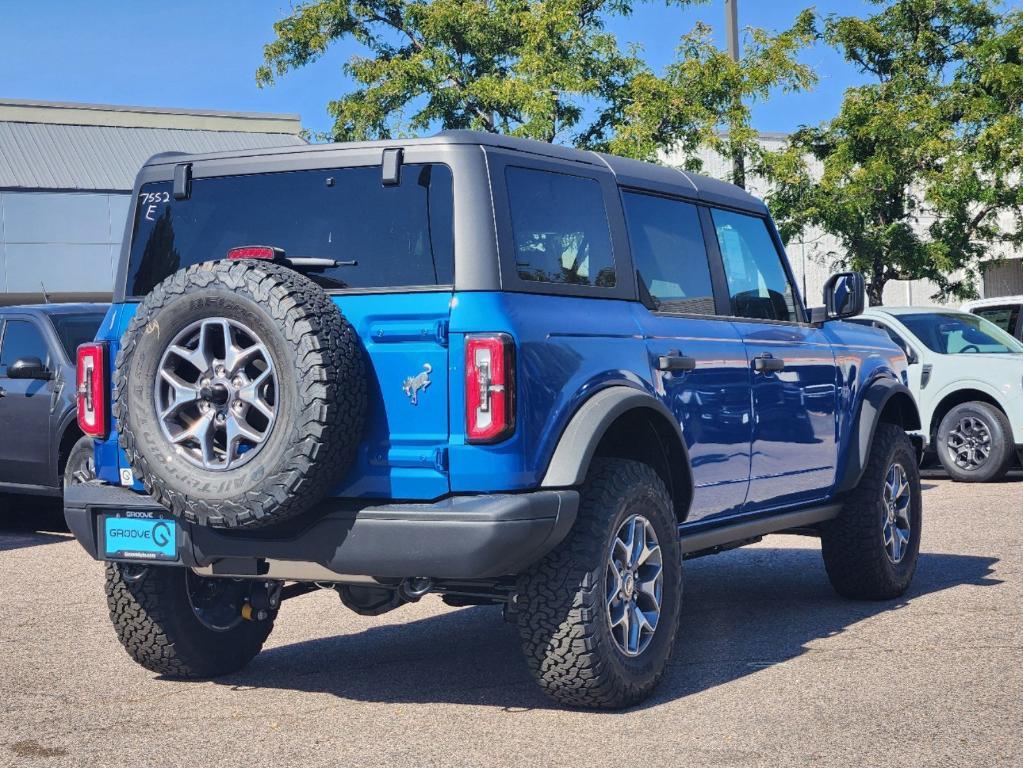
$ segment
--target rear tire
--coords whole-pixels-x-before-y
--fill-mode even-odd
[[[644,464],[630,460],[595,458],[583,489],[579,517],[567,539],[520,578],[517,605],[519,631],[528,666],[542,689],[557,702],[572,706],[613,709],[634,705],[648,696],[663,677],[675,642],[681,604],[682,580],[681,552],[671,498],[656,471]],[[624,614],[638,606],[645,616],[653,616],[653,593],[658,590],[654,568],[658,559],[660,568],[659,609],[653,630],[636,621],[636,644],[630,648],[632,634],[624,635]],[[643,543],[643,552],[633,559],[624,555],[630,548],[624,543],[630,530],[637,531],[631,540]],[[660,548],[656,559],[650,546],[651,542]]]
[[[1010,468],[1014,457],[1014,450],[1011,427],[1005,414],[998,408],[986,402],[974,401],[954,406],[942,419],[936,435],[936,449],[940,462],[953,481],[962,482],[988,482],[1001,479]]]
[[[170,677],[185,679],[216,677],[234,672],[245,666],[259,653],[273,626],[276,610],[269,611],[265,620],[246,620],[241,617],[241,605],[226,599],[202,601],[201,590],[209,585],[216,589],[235,590],[227,595],[240,595],[250,585],[227,579],[206,579],[194,575],[190,569],[173,566],[137,566],[109,562],[106,567],[106,593],[110,617],[120,642],[135,661],[150,671]],[[196,604],[210,607],[196,609]]]
[[[902,428],[894,424],[881,423],[877,427],[867,465],[858,485],[847,498],[839,516],[824,525],[821,536],[824,564],[832,585],[839,594],[852,599],[883,600],[898,597],[907,589],[915,573],[920,543],[922,515],[920,478],[914,446]]]

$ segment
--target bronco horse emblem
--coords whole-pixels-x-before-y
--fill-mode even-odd
[[[431,383],[429,375],[432,371],[432,366],[428,363],[423,363],[423,371],[415,376],[407,377],[403,382],[403,388],[404,394],[410,398],[411,402],[414,406],[418,404],[418,395],[421,390],[425,390]]]

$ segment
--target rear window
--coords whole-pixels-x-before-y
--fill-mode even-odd
[[[82,344],[93,341],[104,316],[102,312],[91,312],[87,313],[75,313],[50,315],[49,318],[64,349],[70,360],[75,360],[77,347]]]
[[[223,259],[231,248],[248,245],[281,247],[287,256],[334,259],[345,264],[322,271],[306,271],[310,278],[326,289],[369,289],[453,284],[453,214],[452,175],[447,166],[436,164],[406,164],[402,169],[400,185],[383,186],[379,166],[325,170],[315,170],[194,179],[189,200],[174,200],[171,181],[146,184],[140,189],[126,284],[127,296],[142,296],[175,271],[200,262]]]
[[[616,281],[609,226],[600,183],[595,179],[510,166],[505,170],[515,250],[516,270],[522,280],[549,283],[562,283],[614,288]]]

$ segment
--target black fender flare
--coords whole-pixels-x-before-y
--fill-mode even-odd
[[[687,449],[678,420],[662,402],[645,391],[626,385],[614,385],[599,390],[583,403],[573,414],[558,441],[541,484],[542,487],[561,488],[577,486],[583,483],[598,445],[612,424],[620,417],[630,411],[641,409],[652,411],[662,418],[672,428],[686,462],[685,474],[688,479],[688,498],[692,498],[692,480]]]
[[[907,386],[892,377],[879,377],[869,382],[862,397],[860,405],[850,432],[841,474],[837,479],[836,494],[851,490],[858,484],[867,462],[877,426],[886,407],[896,398],[901,398],[902,427],[907,430],[917,430],[922,427],[916,402]]]

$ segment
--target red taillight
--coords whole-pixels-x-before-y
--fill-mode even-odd
[[[108,435],[108,390],[106,385],[107,375],[107,344],[100,342],[93,342],[78,346],[77,352],[77,373],[76,377],[77,407],[77,415],[79,427],[85,435],[101,439]]]
[[[268,260],[277,260],[284,257],[284,252],[282,249],[269,246],[244,246],[232,248],[228,251],[227,258],[231,260],[255,259]]]
[[[505,439],[514,432],[515,424],[514,398],[515,392],[514,372],[515,368],[513,340],[507,334],[469,335],[466,341],[466,436],[469,443],[492,443]]]

